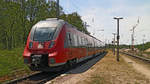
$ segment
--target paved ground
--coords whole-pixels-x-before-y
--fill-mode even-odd
[[[149,74],[150,69],[145,66],[146,64],[142,65],[144,64],[140,62],[137,62],[129,57],[127,57],[123,55],[120,56],[120,62],[116,62],[116,60],[115,55],[114,57],[111,51],[104,57],[104,58],[100,60],[100,57],[98,57],[86,63],[81,66],[76,68],[65,74],[60,75],[62,76],[57,77],[54,79],[46,83],[49,84],[150,84],[150,82],[149,75],[145,75],[148,73]],[[90,67],[87,66],[91,65],[90,66]]]

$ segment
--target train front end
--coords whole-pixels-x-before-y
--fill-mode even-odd
[[[52,66],[56,64],[57,53],[58,54],[56,46],[57,42],[57,38],[59,33],[61,29],[62,23],[57,20],[50,19],[50,20],[41,21],[34,25],[31,30],[28,37],[26,46],[25,47],[23,55],[24,59],[24,63],[28,65],[29,66],[31,70],[36,71],[42,71],[49,70],[50,66],[52,67],[54,67]]]

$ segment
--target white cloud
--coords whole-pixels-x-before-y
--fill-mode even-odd
[[[91,25],[88,29],[91,33],[95,33],[95,35],[94,36],[102,40],[107,39],[111,41],[113,36],[112,33],[115,32],[116,32],[116,24],[117,22],[112,18],[115,16],[121,16],[125,19],[121,20],[120,21],[120,34],[121,38],[120,40],[121,44],[130,44],[131,42],[131,33],[130,29],[136,24],[138,17],[140,17],[140,23],[137,27],[135,31],[136,31],[135,34],[137,43],[142,43],[142,38],[144,33],[145,35],[147,40],[145,41],[150,41],[150,15],[149,17],[150,13],[148,10],[150,10],[150,6],[149,5],[139,6],[130,6],[126,4],[125,5],[123,0],[119,3],[121,3],[119,6],[115,4],[112,3],[112,8],[101,8],[98,6],[93,7],[91,6],[86,7],[86,10],[84,7],[80,13],[82,17],[82,19],[88,23],[90,25]],[[104,31],[97,31],[101,29],[104,29]],[[94,23],[92,20],[94,17]],[[103,36],[104,34],[104,38]]]

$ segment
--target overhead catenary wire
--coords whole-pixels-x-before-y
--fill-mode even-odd
[[[137,22],[133,27],[132,26],[131,32],[132,30],[131,39],[132,51],[134,51],[134,43],[135,39],[134,36],[135,32],[135,28],[139,25],[139,16]]]
[[[74,1],[68,0],[66,0],[67,6],[65,4],[66,8],[62,9],[68,14],[69,14],[73,12],[74,12],[78,11],[75,9],[81,10],[78,8],[79,7],[75,5]],[[72,4],[72,8],[71,6]]]
[[[77,4],[79,3],[75,1],[77,0],[70,0],[71,4],[73,5],[75,9],[81,10],[76,4]],[[77,11],[78,10],[76,10],[76,11]]]

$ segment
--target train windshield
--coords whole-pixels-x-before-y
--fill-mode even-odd
[[[41,28],[36,28],[34,32],[33,40],[36,41],[48,41],[52,39],[56,29],[55,27],[39,27]]]

